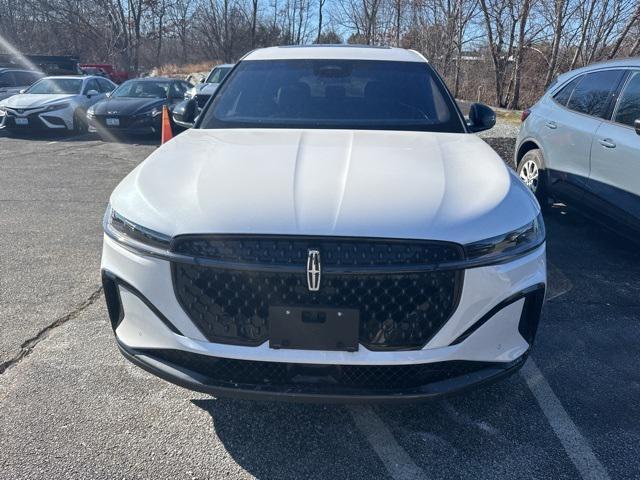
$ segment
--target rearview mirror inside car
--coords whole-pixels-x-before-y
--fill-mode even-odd
[[[639,135],[640,135],[640,119],[636,119],[634,123],[636,133]]]
[[[186,128],[191,128],[194,126],[196,117],[196,101],[193,99],[189,99],[183,101],[179,103],[173,108],[173,112],[172,117],[175,123],[180,126]]]
[[[496,113],[489,107],[481,103],[475,103],[470,106],[468,126],[472,133],[478,132],[490,129],[496,124]]]

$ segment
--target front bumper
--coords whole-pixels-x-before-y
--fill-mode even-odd
[[[113,328],[122,351],[131,361],[161,377],[185,387],[219,395],[329,401],[346,401],[415,400],[458,391],[508,375],[521,366],[532,344],[538,321],[546,283],[545,245],[523,257],[506,264],[468,269],[464,273],[464,284],[457,310],[423,349],[402,351],[372,351],[361,345],[357,352],[274,349],[267,342],[258,346],[242,346],[209,342],[191,321],[179,304],[174,293],[169,262],[158,258],[142,257],[124,248],[109,237],[105,237],[102,264],[105,275],[105,289]],[[400,372],[426,366],[435,368],[424,377],[414,376],[417,381],[392,385],[388,388],[378,384],[353,385],[342,381],[341,372],[358,367],[382,367]],[[238,362],[232,371],[259,370],[266,365],[287,370],[292,374],[275,381],[268,375],[259,380],[238,376],[221,378],[211,366],[221,362]],[[203,358],[213,364],[204,366]]]
[[[147,371],[165,380],[188,389],[217,396],[256,400],[271,400],[305,402],[338,403],[392,403],[421,401],[462,392],[469,389],[497,381],[514,373],[521,368],[527,358],[526,354],[511,362],[503,363],[469,362],[447,362],[428,364],[431,375],[431,381],[410,386],[380,389],[363,384],[345,385],[336,384],[335,377],[344,376],[343,369],[348,368],[384,369],[378,376],[393,375],[392,369],[409,370],[416,366],[374,367],[364,367],[290,364],[234,360],[191,354],[174,350],[149,350],[143,351],[132,349],[118,341],[119,349],[125,358]],[[270,372],[285,372],[287,377],[277,382],[269,380],[268,376],[258,381],[256,376],[264,371],[267,376]],[[248,370],[253,372],[249,383],[240,375]],[[223,370],[227,375],[211,374]],[[279,373],[271,373],[280,377]]]
[[[151,117],[147,116],[131,117],[118,117],[121,123],[118,127],[106,125],[106,117],[102,116],[100,117],[88,117],[89,132],[95,132],[117,136],[128,135],[152,135],[161,132],[161,116]]]
[[[46,109],[28,109],[24,110],[8,109],[6,113],[0,117],[0,127],[8,130],[17,131],[38,131],[61,130],[73,130],[73,108],[70,106],[62,109],[50,111],[46,111]]]

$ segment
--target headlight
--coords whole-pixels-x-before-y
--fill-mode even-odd
[[[472,263],[485,264],[501,263],[525,254],[540,246],[545,240],[545,229],[542,214],[539,214],[533,221],[511,232],[484,240],[465,245],[467,260]]]
[[[105,233],[115,240],[128,246],[140,249],[145,249],[145,247],[151,247],[154,249],[168,250],[171,237],[136,224],[119,215],[109,204],[103,221]]]
[[[58,103],[60,104],[56,104],[47,106],[45,111],[49,112],[50,111],[60,110],[68,107],[69,105],[69,103]]]

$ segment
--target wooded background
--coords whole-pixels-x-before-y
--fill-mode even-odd
[[[251,49],[265,46],[316,43],[351,43],[398,46],[415,49],[424,54],[445,79],[456,97],[483,101],[499,107],[521,108],[532,104],[559,73],[600,60],[640,54],[640,0],[0,0],[0,50],[11,52],[12,47],[23,53],[78,55],[83,62],[108,62],[135,73],[167,64],[185,65],[201,62],[233,62]]]

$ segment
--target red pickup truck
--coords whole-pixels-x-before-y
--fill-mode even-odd
[[[80,68],[87,73],[100,75],[100,71],[104,72],[108,77],[110,79],[116,83],[119,84],[130,78],[128,72],[122,71],[117,71],[112,64],[104,64],[92,63],[90,64],[80,64]]]

